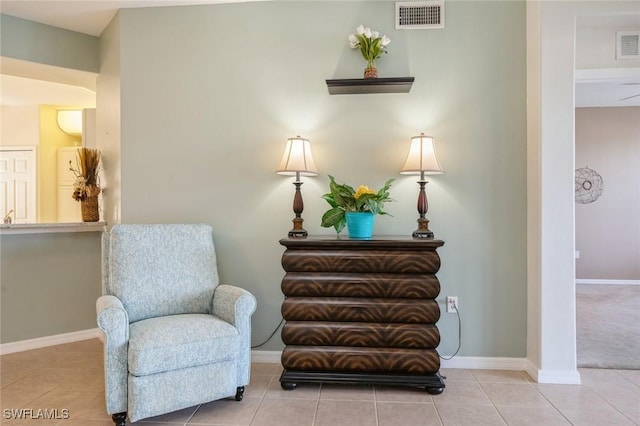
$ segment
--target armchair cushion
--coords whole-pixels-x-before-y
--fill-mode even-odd
[[[130,325],[130,332],[128,359],[129,373],[134,376],[143,376],[236,359],[239,351],[239,334],[236,328],[228,323],[208,314],[184,314],[153,318],[139,321]]]

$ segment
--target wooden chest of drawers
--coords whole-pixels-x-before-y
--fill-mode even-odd
[[[282,257],[282,265],[286,273],[281,287],[285,297],[282,307],[282,314],[286,322],[282,330],[282,339],[286,346],[282,355],[283,374],[280,379],[283,389],[293,389],[300,382],[369,383],[423,387],[429,392],[436,394],[444,390],[444,382],[439,374],[440,360],[436,349],[441,338],[435,324],[441,315],[436,299],[441,289],[436,274],[440,267],[440,259],[436,249],[445,243],[439,240],[414,239],[410,237],[375,237],[369,240],[341,239],[328,237],[284,238],[280,243],[287,248]]]

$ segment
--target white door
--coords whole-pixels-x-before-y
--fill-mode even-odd
[[[4,218],[11,210],[12,223],[36,223],[36,162],[35,147],[26,147],[0,147],[0,218]]]

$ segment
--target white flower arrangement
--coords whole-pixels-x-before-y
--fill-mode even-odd
[[[387,47],[391,41],[386,35],[380,36],[379,32],[371,29],[371,28],[361,25],[356,28],[356,34],[350,34],[348,38],[350,47],[355,49],[359,48],[363,57],[367,62],[367,68],[374,68],[374,63],[383,53],[387,53]]]

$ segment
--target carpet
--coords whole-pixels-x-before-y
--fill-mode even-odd
[[[577,284],[576,289],[577,333],[577,363],[579,367],[623,369],[640,369],[640,285],[607,285]]]

